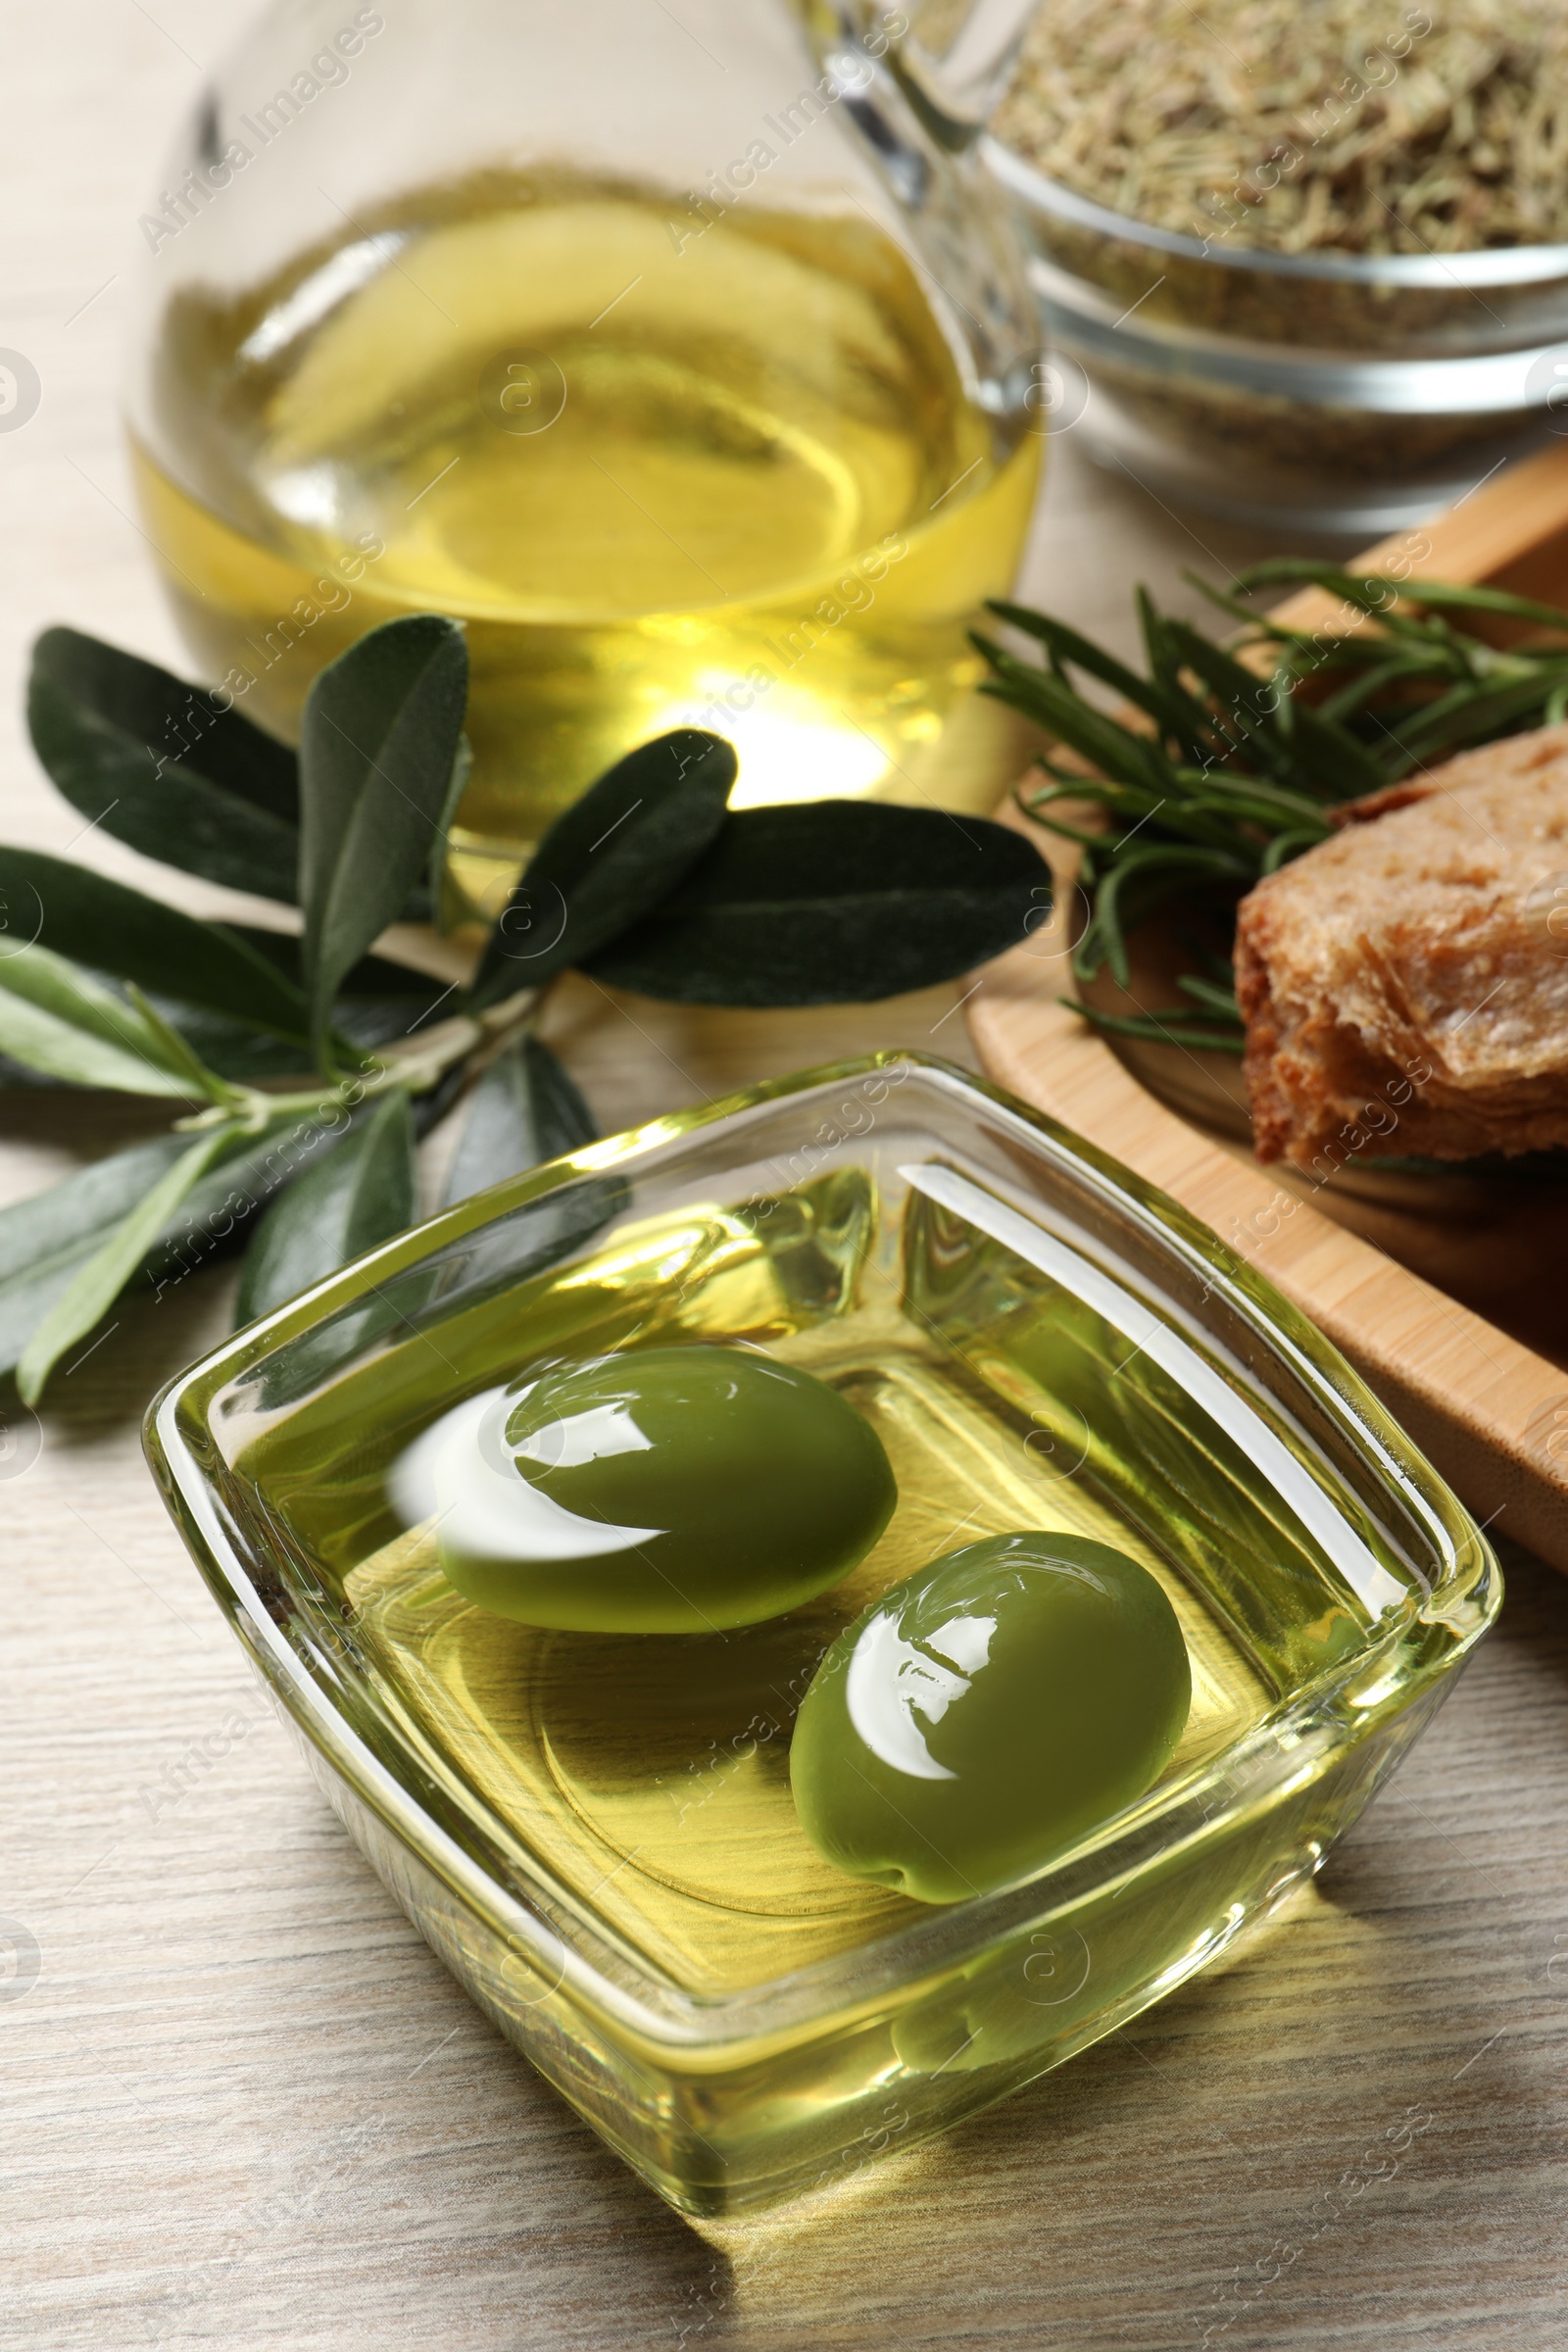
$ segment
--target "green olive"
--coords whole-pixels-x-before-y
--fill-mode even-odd
[[[707,1633],[772,1618],[816,1595],[850,1572],[882,1534],[897,1499],[893,1473],[875,1431],[832,1386],[756,1349],[695,1345],[635,1350],[535,1373],[489,1401],[459,1409],[429,1458],[428,1485],[442,1565],[453,1586],[485,1610],[525,1623],[589,1632]]]
[[[1171,1755],[1188,1719],[1191,1670],[1176,1614],[1155,1577],[1117,1549],[1074,1536],[1030,1532],[986,1540],[946,1555],[888,1591],[836,1639],[802,1702],[791,1748],[792,1790],[807,1837],[835,1867],[931,1903],[960,1900],[1027,1874],[1145,1792]]]

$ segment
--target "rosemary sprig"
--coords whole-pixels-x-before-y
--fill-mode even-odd
[[[1041,644],[1044,662],[1023,662],[985,635],[973,639],[993,671],[982,690],[1024,713],[1061,749],[1037,757],[1048,782],[1015,795],[1024,811],[1082,850],[1079,878],[1089,908],[1072,956],[1075,978],[1086,984],[1105,965],[1124,988],[1131,978],[1127,935],[1173,898],[1223,909],[1281,865],[1331,835],[1335,806],[1393,784],[1456,751],[1568,717],[1568,612],[1501,591],[1430,580],[1404,583],[1302,559],[1274,559],[1238,577],[1228,594],[1194,580],[1220,610],[1246,624],[1225,646],[1157,609],[1145,589],[1136,594],[1146,670],[1137,672],[1055,618],[1006,601],[989,606],[998,618]],[[1084,1016],[1108,1033],[1240,1054],[1246,1041],[1227,968],[1224,976],[1180,975],[1187,1003],[1134,1015],[1111,1015],[1075,1000]],[[1349,624],[1304,629],[1256,612],[1245,599],[1261,588],[1320,586],[1361,617]],[[1506,623],[1526,634],[1501,648],[1456,624],[1463,613]],[[1062,803],[1093,804],[1104,820],[1093,831],[1056,812]],[[1124,714],[1092,699],[1083,680],[1113,691]]]

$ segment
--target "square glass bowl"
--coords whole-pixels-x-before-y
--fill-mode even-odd
[[[920,1055],[884,1055],[786,1079],[590,1146],[466,1202],[393,1242],[240,1335],[168,1387],[148,1417],[148,1448],[170,1507],[217,1598],[365,1856],[482,2009],[653,2186],[682,2210],[717,2216],[849,2178],[1057,2065],[1205,1965],[1313,1869],[1427,1719],[1501,1598],[1495,1562],[1470,1520],[1329,1345],[1210,1231],[1093,1148],[960,1070]],[[388,1504],[388,1470],[436,1416],[539,1359],[686,1339],[757,1344],[832,1381],[873,1421],[896,1466],[901,1501],[885,1537],[850,1580],[802,1611],[723,1637],[598,1637],[532,1630],[474,1610],[441,1577],[428,1528],[405,1528]],[[1148,1794],[1019,1884],[944,1908],[837,1875],[805,1840],[788,1790],[789,1728],[823,1647],[870,1597],[929,1559],[989,1533],[1068,1528],[1121,1545],[1160,1576],[1193,1658],[1193,1715],[1170,1766]]]

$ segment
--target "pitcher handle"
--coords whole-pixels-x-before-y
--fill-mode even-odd
[[[1020,45],[1041,0],[909,0],[904,9],[888,9],[878,0],[839,0],[839,12],[858,38],[873,43],[873,55],[885,52],[891,65],[939,122],[945,145],[961,146],[978,136],[1006,86]]]

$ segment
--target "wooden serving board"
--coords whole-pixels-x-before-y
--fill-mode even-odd
[[[1357,1215],[1337,1200],[1333,1219],[1286,1173],[1259,1165],[1243,1142],[1159,1102],[1116,1052],[1060,999],[1074,992],[1069,960],[1073,859],[1065,845],[1031,826],[1010,805],[1004,812],[1048,852],[1060,886],[1052,925],[987,968],[966,1008],[974,1043],[987,1073],[1024,1100],[1068,1124],[1200,1215],[1303,1309],[1344,1351],[1479,1518],[1568,1572],[1568,1372],[1524,1302],[1542,1290],[1547,1226],[1568,1225],[1568,1190],[1560,1217],[1538,1201],[1488,1219],[1451,1218],[1444,1232],[1418,1217]],[[1420,530],[1404,532],[1371,549],[1356,566],[1486,584],[1568,604],[1568,443],[1509,470]],[[1309,628],[1344,614],[1331,596],[1310,589],[1280,609],[1280,616]],[[1510,1331],[1454,1295],[1495,1302]],[[1568,1338],[1568,1299],[1559,1310]]]

